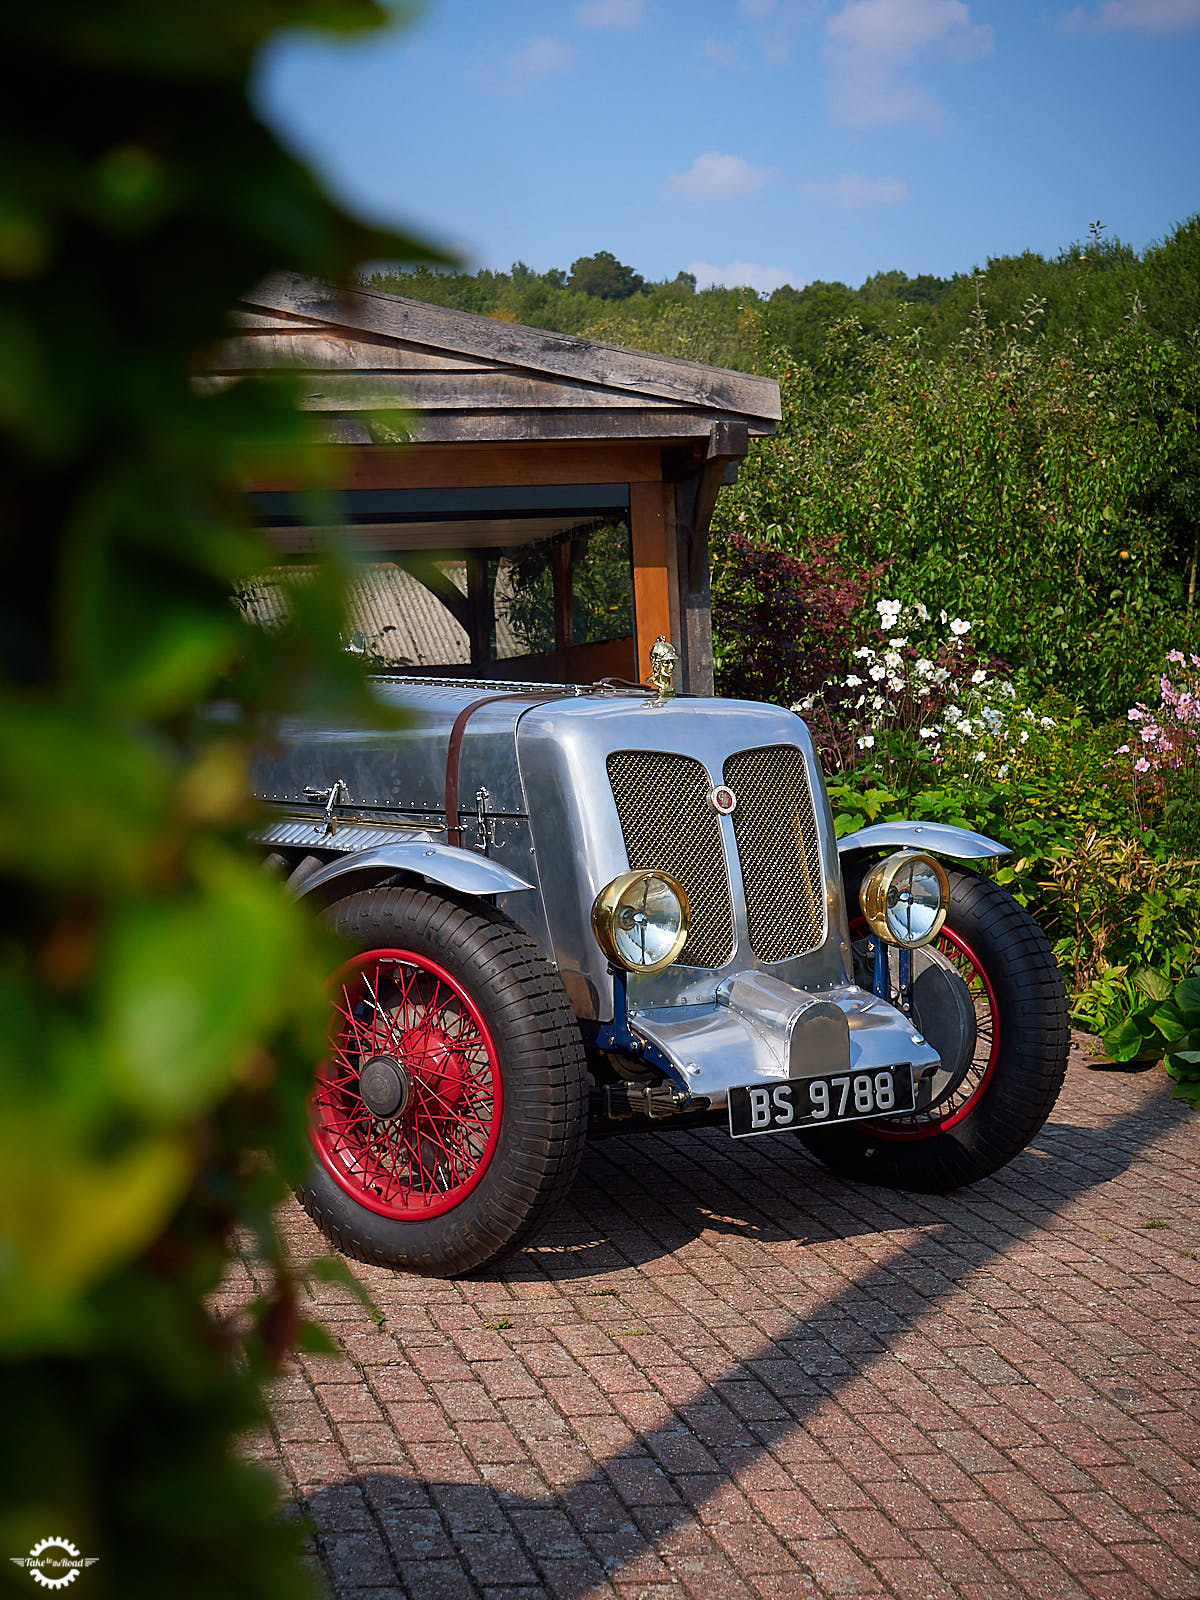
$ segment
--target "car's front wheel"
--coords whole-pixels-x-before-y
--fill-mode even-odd
[[[969,1057],[956,1074],[953,1087],[940,1102],[913,1115],[800,1134],[811,1153],[841,1175],[902,1189],[937,1193],[979,1180],[1014,1158],[1038,1132],[1053,1106],[1063,1082],[1069,1045],[1069,1024],[1063,984],[1051,948],[1038,924],[1001,886],[970,871],[948,867],[950,909],[935,948],[965,988],[975,1018]],[[857,922],[850,929],[856,941],[868,938],[865,923]],[[847,884],[848,903],[854,908],[854,884]]]
[[[358,1259],[436,1277],[475,1270],[520,1246],[546,1218],[575,1177],[586,1129],[586,1071],[579,1031],[557,974],[528,937],[490,907],[468,907],[418,888],[387,888],[354,895],[332,907],[328,921],[357,951],[332,979],[329,1053],[318,1069],[312,1099],[311,1134],[315,1163],[299,1198],[336,1248]]]

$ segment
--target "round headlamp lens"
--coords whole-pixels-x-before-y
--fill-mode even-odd
[[[948,883],[942,866],[931,857],[911,852],[900,852],[875,865],[864,879],[860,891],[862,909],[873,932],[889,942],[912,948],[931,942],[942,929],[948,909]]]
[[[622,874],[603,889],[593,905],[592,919],[598,942],[610,960],[631,971],[647,973],[659,971],[678,958],[686,940],[689,916],[687,897],[681,885],[668,875],[649,871],[634,871]]]

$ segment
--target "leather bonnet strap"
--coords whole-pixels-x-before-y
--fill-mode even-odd
[[[543,691],[535,690],[485,696],[470,703],[459,712],[452,726],[447,749],[444,795],[447,835],[448,843],[461,847],[463,830],[459,824],[459,777],[462,742],[467,722],[482,707],[507,701],[522,700],[537,702],[548,699],[571,698],[575,696],[560,689],[547,689]]]

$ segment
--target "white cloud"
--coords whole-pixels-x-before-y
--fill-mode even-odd
[[[575,9],[575,21],[582,27],[607,27],[630,28],[639,26],[643,20],[643,0],[580,0]]]
[[[477,79],[510,94],[522,94],[553,73],[570,67],[575,57],[575,50],[569,43],[551,36],[536,36],[528,39],[514,51],[497,62],[494,67],[476,74]]]
[[[701,58],[714,66],[728,70],[742,67],[742,57],[737,44],[724,42],[711,38],[705,38],[697,48]]]
[[[731,198],[755,193],[764,186],[770,175],[768,169],[755,167],[739,156],[712,151],[698,156],[687,172],[672,174],[669,180],[670,188],[692,199],[703,200]]]
[[[937,106],[923,89],[903,78],[903,70],[923,56],[934,55],[965,63],[989,52],[993,45],[991,28],[973,23],[965,0],[850,0],[827,22],[825,55],[830,67],[829,93],[835,119],[856,126],[929,120],[937,115]]]
[[[829,199],[837,207],[844,210],[864,210],[886,205],[900,204],[909,197],[909,189],[905,183],[894,177],[871,179],[859,174],[844,173],[831,183],[825,184],[811,182],[806,185],[807,190],[814,195]]]
[[[1103,33],[1134,30],[1152,34],[1180,32],[1200,25],[1200,0],[1105,0],[1093,11],[1082,5],[1076,7],[1061,18],[1058,24],[1059,31]]]
[[[800,28],[810,25],[827,6],[828,0],[739,0],[738,15],[751,31],[766,63],[773,66],[783,65],[790,59],[793,34]]]
[[[784,285],[803,286],[803,281],[784,266],[767,266],[745,261],[734,261],[725,266],[719,266],[703,261],[692,261],[687,264],[687,270],[696,276],[698,290],[715,285],[734,288],[749,287],[761,294],[767,294]]]

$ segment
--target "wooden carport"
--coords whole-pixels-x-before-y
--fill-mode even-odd
[[[278,276],[246,297],[236,311],[236,331],[209,366],[209,381],[227,381],[281,366],[301,373],[302,405],[329,416],[330,478],[342,518],[372,547],[400,550],[400,564],[416,561],[416,551],[460,550],[465,576],[457,589],[442,576],[416,568],[421,581],[453,611],[471,642],[462,674],[585,681],[608,674],[647,676],[649,645],[666,633],[680,650],[683,689],[711,694],[713,683],[707,530],[718,488],[745,455],[750,436],[773,432],[780,415],[778,386],[768,379],[539,330],[360,288],[337,288],[292,276]],[[497,664],[486,659],[485,610],[496,603],[481,579],[486,552],[545,538],[553,567],[554,647]],[[607,518],[626,521],[632,574],[632,637],[581,643],[572,635],[569,563],[579,532]],[[286,470],[250,466],[263,520],[278,530],[282,550],[311,549]],[[405,406],[412,410],[408,435],[385,417]]]

